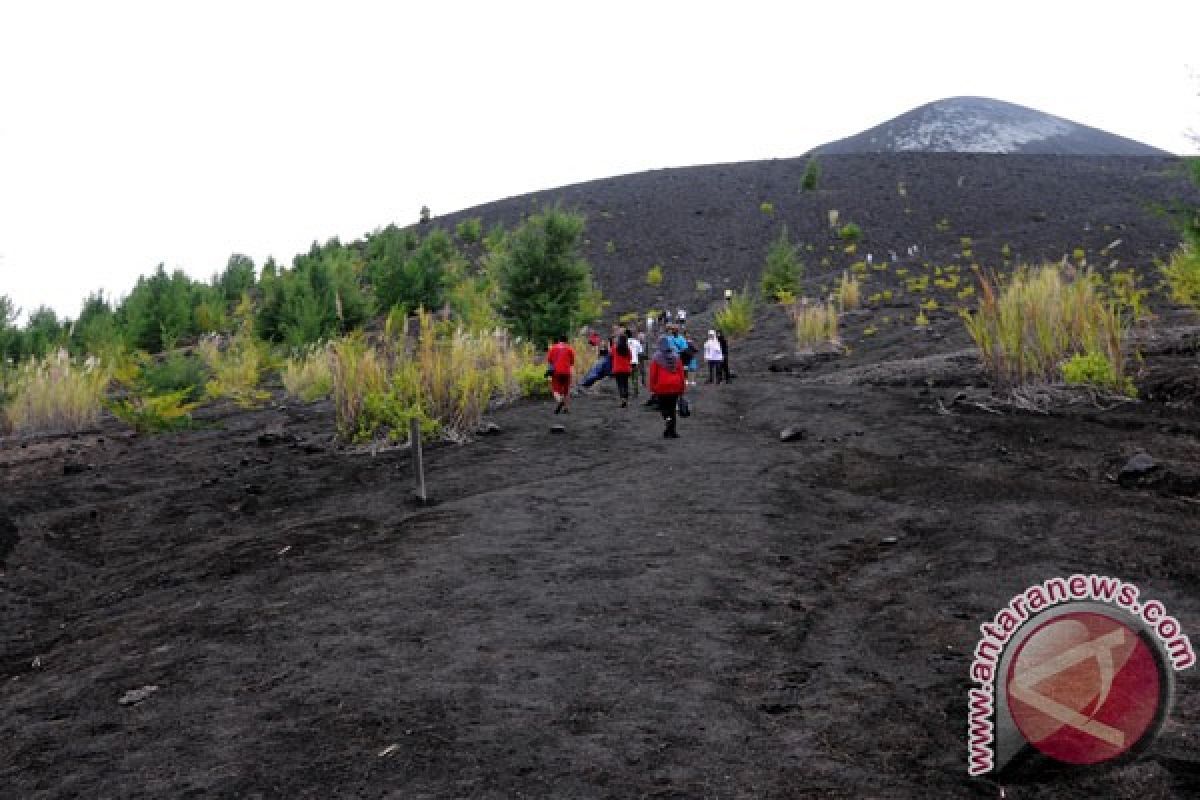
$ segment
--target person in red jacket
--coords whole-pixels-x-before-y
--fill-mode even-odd
[[[555,344],[550,347],[546,360],[549,366],[550,379],[552,393],[557,403],[554,414],[569,413],[570,386],[575,360],[575,353],[573,349],[568,343],[566,335],[559,335]]]
[[[669,337],[663,336],[659,341],[649,367],[649,388],[656,398],[661,413],[665,421],[664,438],[679,438],[676,429],[676,410],[678,401],[686,389],[686,378],[683,364]]]
[[[629,345],[629,332],[625,331],[617,334],[613,339],[610,351],[611,365],[611,373],[617,384],[621,408],[626,408],[628,403],[629,389],[629,381],[633,368],[632,360],[633,352]]]

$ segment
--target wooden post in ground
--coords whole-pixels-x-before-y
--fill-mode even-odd
[[[420,420],[414,416],[410,421],[410,447],[412,452],[415,480],[415,496],[423,503],[427,501],[420,427]]]

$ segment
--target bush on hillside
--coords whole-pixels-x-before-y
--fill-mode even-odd
[[[817,190],[820,176],[820,167],[819,163],[815,157],[811,157],[806,164],[805,170],[801,182],[801,191],[812,191]]]
[[[4,410],[8,425],[16,432],[72,432],[85,429],[97,423],[104,404],[105,392],[109,379],[108,373],[97,360],[91,359],[81,362],[71,359],[64,349],[43,359],[31,360],[16,370],[12,378],[11,398]]]
[[[752,294],[744,288],[741,292],[734,292],[724,307],[715,312],[714,318],[715,326],[726,334],[730,339],[738,339],[748,334],[753,327],[755,304]]]
[[[777,298],[783,293],[794,295],[798,292],[803,270],[803,265],[798,258],[798,247],[789,241],[787,227],[783,226],[778,238],[769,246],[761,279],[762,293],[769,298]]]

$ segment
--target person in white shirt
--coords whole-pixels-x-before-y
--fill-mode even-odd
[[[624,330],[632,356],[631,388],[633,397],[637,397],[639,393],[639,383],[645,383],[644,365],[642,355],[644,351],[643,338],[644,334],[640,332],[634,337],[628,329]]]
[[[679,308],[676,315],[676,321],[681,324],[686,321],[687,313],[685,309]]]
[[[724,355],[715,330],[709,330],[707,338],[704,344],[704,357],[708,367],[709,376],[706,383],[720,383],[723,376],[722,368],[724,359]]]

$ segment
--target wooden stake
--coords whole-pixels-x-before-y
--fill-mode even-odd
[[[427,501],[420,427],[420,420],[414,417],[410,420],[410,446],[413,456],[413,462],[415,478],[415,496],[423,503]]]

